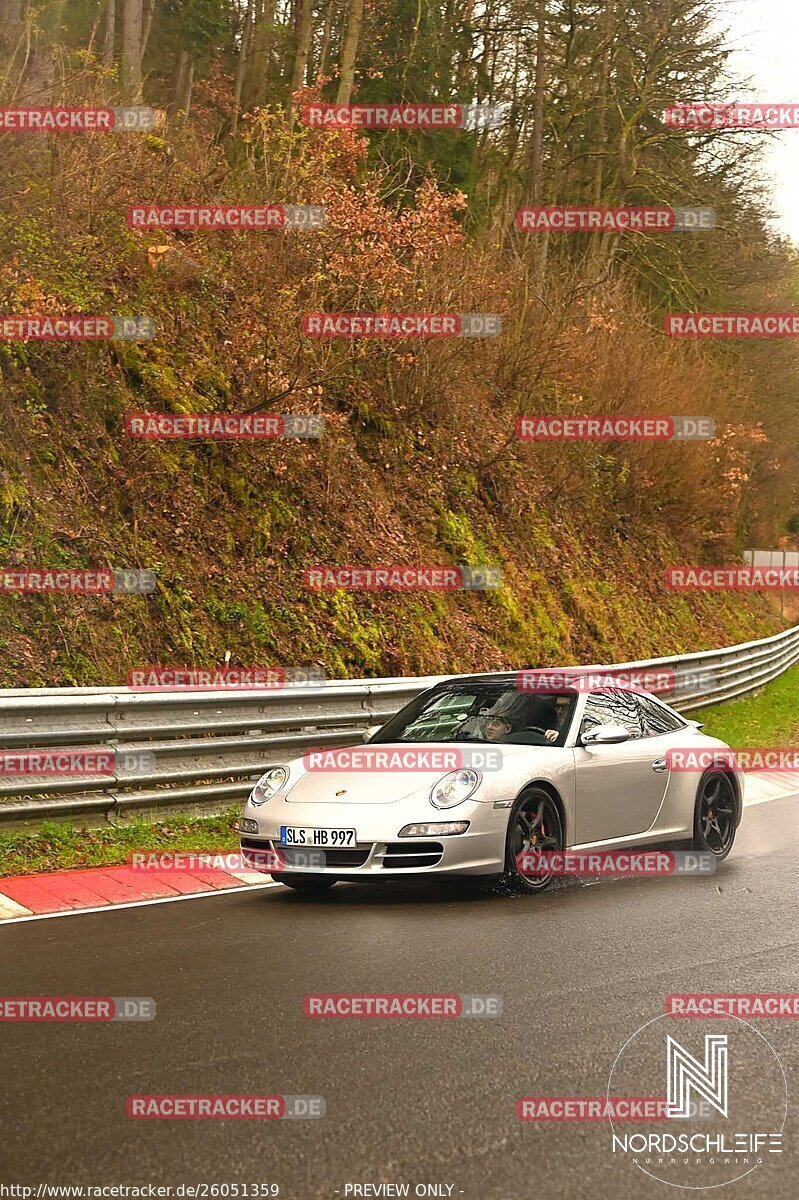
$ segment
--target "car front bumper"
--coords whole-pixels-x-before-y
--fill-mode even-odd
[[[351,878],[402,877],[412,875],[474,875],[499,873],[503,870],[508,809],[495,807],[491,802],[468,802],[446,811],[416,804],[373,804],[344,805],[303,803],[286,805],[272,800],[261,806],[246,805],[243,816],[258,823],[258,832],[241,835],[241,848],[245,861],[255,850],[265,853],[261,860],[257,854],[244,864],[280,879],[281,870]],[[346,848],[280,847],[280,825],[320,829],[356,828],[356,846]],[[432,824],[468,820],[468,829],[463,833],[399,838],[399,830],[413,823]]]

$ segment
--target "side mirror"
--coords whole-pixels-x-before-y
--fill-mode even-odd
[[[597,745],[607,745],[620,744],[630,739],[630,732],[625,728],[616,724],[605,724],[590,729],[580,738],[582,746]]]
[[[369,725],[363,732],[362,737],[363,743],[368,743],[375,734],[382,728],[382,724]]]

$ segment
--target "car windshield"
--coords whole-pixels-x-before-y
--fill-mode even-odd
[[[541,746],[561,746],[565,743],[576,699],[575,693],[557,692],[520,692],[512,682],[503,684],[470,684],[444,686],[422,694],[389,720],[371,740],[376,743],[397,742],[460,742]]]

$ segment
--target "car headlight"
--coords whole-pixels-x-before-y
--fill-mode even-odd
[[[272,768],[265,773],[254,787],[250,797],[250,802],[257,807],[270,799],[282,789],[288,778],[288,771],[285,767],[280,766]]]
[[[439,809],[449,809],[465,801],[474,793],[481,781],[480,773],[471,769],[459,769],[450,772],[439,780],[432,789],[430,795],[430,802]]]

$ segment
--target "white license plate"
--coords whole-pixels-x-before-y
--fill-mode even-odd
[[[354,847],[356,843],[356,829],[318,829],[303,827],[280,826],[280,845],[285,846],[318,847]]]

